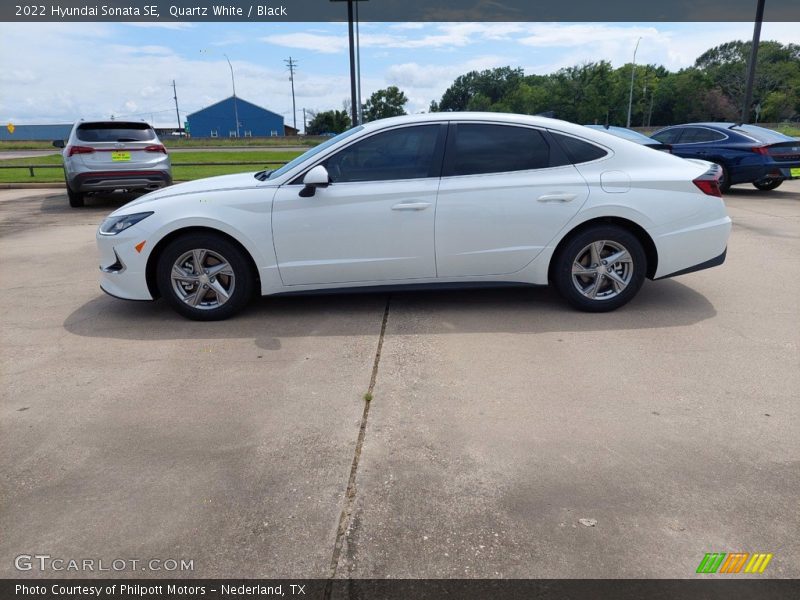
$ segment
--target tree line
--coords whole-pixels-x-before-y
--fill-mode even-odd
[[[439,100],[430,102],[429,112],[458,111],[486,111],[528,114],[546,114],[577,123],[626,125],[632,68],[634,85],[631,125],[646,127],[698,121],[739,121],[745,93],[747,64],[752,46],[751,42],[733,41],[712,48],[702,54],[691,67],[672,72],[659,64],[634,65],[630,63],[615,69],[605,60],[568,67],[547,75],[526,75],[521,68],[503,67],[466,73],[456,78]],[[750,122],[777,122],[800,119],[800,45],[763,40],[759,47]],[[363,108],[365,121],[406,114],[407,96],[394,85],[372,94]],[[347,109],[316,113],[307,127],[308,134],[337,133],[351,127]]]

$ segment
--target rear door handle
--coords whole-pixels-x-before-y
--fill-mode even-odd
[[[558,193],[554,193],[550,194],[545,194],[537,198],[539,202],[569,202],[575,199],[577,196],[576,194]]]
[[[431,206],[431,204],[426,202],[402,202],[404,203],[399,203],[392,206],[392,210],[399,211],[419,211],[424,210]]]

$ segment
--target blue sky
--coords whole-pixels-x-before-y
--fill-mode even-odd
[[[19,124],[69,122],[79,118],[119,117],[142,118],[168,127],[176,122],[170,81],[176,79],[182,116],[232,94],[226,53],[235,68],[237,95],[284,115],[288,124],[292,124],[290,84],[283,60],[291,56],[299,62],[296,83],[298,124],[302,123],[302,107],[314,110],[339,109],[350,95],[346,24],[336,23],[70,23],[1,23],[0,28],[0,121]],[[617,66],[630,61],[637,38],[642,37],[636,63],[651,62],[675,69],[691,65],[701,52],[724,41],[751,38],[753,25],[749,23],[583,23],[365,23],[360,26],[362,74],[362,101],[374,90],[396,84],[410,97],[409,112],[425,111],[431,100],[438,99],[455,77],[470,70],[510,65],[524,68],[526,73],[544,74],[566,66],[604,59]],[[797,43],[799,23],[765,23],[761,38]]]

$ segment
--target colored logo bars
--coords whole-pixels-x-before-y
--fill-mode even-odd
[[[710,574],[717,573],[737,574],[742,572],[745,573],[763,573],[773,557],[773,553],[706,553],[704,557],[697,568],[696,573]]]

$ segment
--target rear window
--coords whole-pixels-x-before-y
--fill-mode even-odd
[[[156,137],[154,130],[146,123],[105,122],[107,123],[87,123],[79,125],[76,134],[78,140],[86,142],[125,142],[148,141],[155,139]]]
[[[732,130],[736,132],[742,133],[750,137],[763,144],[769,144],[790,141],[796,141],[795,139],[772,130],[766,128],[750,125],[742,125],[737,127],[733,127]]]
[[[557,140],[573,164],[578,164],[592,161],[604,157],[609,153],[606,150],[586,141],[564,135],[551,131],[552,136]]]

